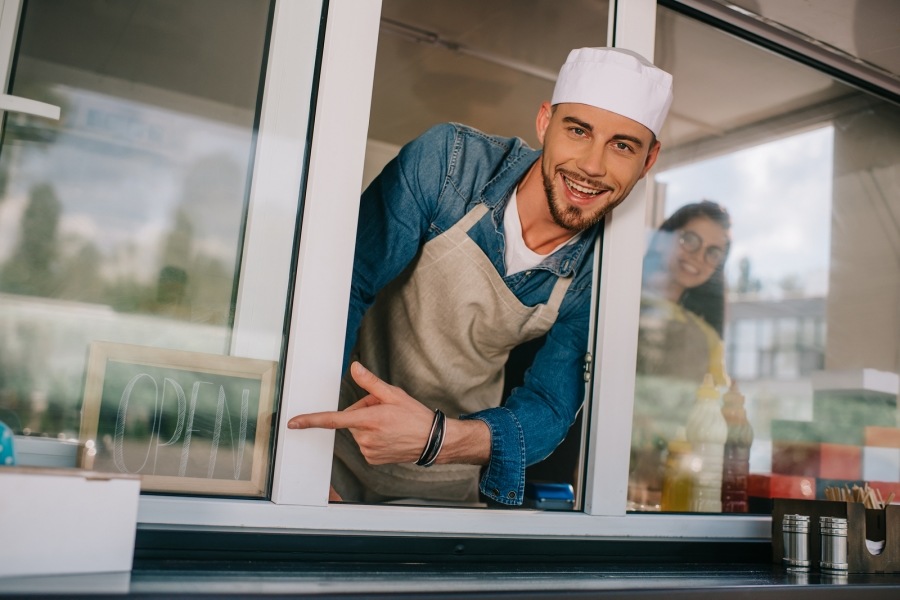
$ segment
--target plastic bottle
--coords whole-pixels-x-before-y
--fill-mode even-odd
[[[747,418],[745,407],[745,399],[738,389],[737,383],[733,381],[730,390],[723,395],[722,413],[727,425],[727,436],[724,453],[722,496],[722,511],[728,513],[744,513],[748,511],[748,488],[750,448],[753,440],[753,429]]]
[[[722,512],[721,500],[724,448],[727,437],[727,425],[721,411],[719,393],[715,388],[712,375],[708,373],[704,378],[703,384],[698,388],[695,402],[689,415],[686,430],[687,439],[691,444],[694,461],[693,469],[695,474],[691,498],[691,512]]]
[[[690,444],[684,439],[673,439],[668,444],[668,453],[666,461],[664,480],[662,486],[661,510],[671,512],[686,512],[691,510],[691,504],[694,475],[691,468],[693,459]]]

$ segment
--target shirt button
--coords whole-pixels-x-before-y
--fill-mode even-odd
[[[515,499],[516,497],[516,492],[514,491],[509,491],[507,495],[507,498],[510,499]]]
[[[495,488],[492,491],[494,496],[499,496],[500,494],[500,493],[499,489]]]

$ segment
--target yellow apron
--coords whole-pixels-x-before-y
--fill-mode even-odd
[[[446,232],[426,243],[407,269],[383,289],[362,321],[357,346],[352,357],[384,380],[399,387],[431,409],[440,408],[451,418],[500,405],[506,361],[511,350],[521,343],[539,337],[552,327],[572,277],[558,279],[547,303],[533,307],[524,306],[505,283],[493,264],[466,232],[489,210],[485,204],[479,204]],[[376,502],[402,498],[464,502],[478,501],[479,465],[436,465],[426,468],[412,464],[368,465],[348,430],[337,431],[332,484],[345,501]],[[341,384],[340,408],[345,408],[367,394],[353,383],[348,372]]]

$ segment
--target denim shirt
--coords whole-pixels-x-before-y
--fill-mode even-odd
[[[404,270],[425,243],[446,231],[479,202],[488,205],[490,212],[469,230],[469,236],[485,252],[511,291],[528,307],[547,302],[557,277],[574,275],[556,320],[525,376],[523,386],[515,388],[501,406],[459,417],[482,420],[491,433],[491,456],[480,481],[481,492],[500,504],[517,505],[523,501],[526,467],[547,457],[564,438],[582,402],[585,390],[583,361],[587,350],[594,244],[599,225],[586,232],[577,241],[558,250],[533,269],[505,276],[503,213],[513,189],[541,154],[519,139],[490,136],[466,126],[452,123],[435,126],[404,147],[363,193],[361,200],[344,359],[345,372],[362,318],[380,290]]]

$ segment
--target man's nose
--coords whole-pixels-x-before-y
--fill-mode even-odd
[[[603,177],[606,173],[606,148],[605,144],[600,144],[587,148],[576,163],[580,170],[590,177]]]

